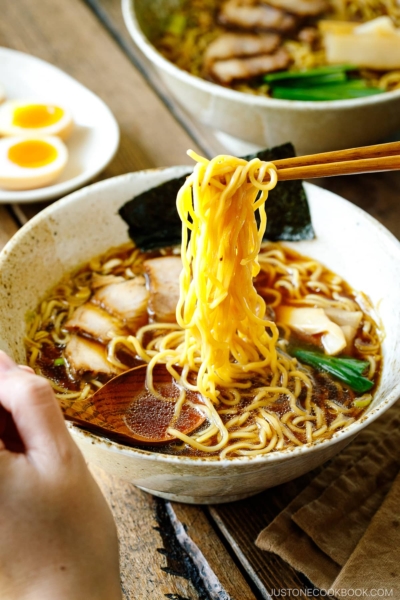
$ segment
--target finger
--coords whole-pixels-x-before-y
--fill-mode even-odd
[[[18,367],[22,370],[26,371],[30,373],[35,373],[34,369],[33,369],[27,365],[18,365]]]
[[[4,352],[0,351],[0,404],[10,413],[27,452],[34,458],[40,458],[44,456],[60,457],[71,448],[73,444],[65,425],[61,410],[56,400],[50,385],[45,379],[19,368]]]

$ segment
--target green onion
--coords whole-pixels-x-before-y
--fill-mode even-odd
[[[54,366],[61,366],[65,364],[64,358],[60,357],[60,358],[55,359],[53,363]]]
[[[318,86],[306,88],[296,87],[297,88],[287,87],[271,87],[271,94],[273,98],[293,100],[312,101],[325,101],[358,98],[383,93],[383,89],[368,87],[364,81],[364,85],[354,85],[357,81],[350,81],[342,84],[332,84],[318,87]]]
[[[383,89],[371,87],[363,78],[353,78],[348,76],[348,71],[354,71],[355,67],[351,65],[333,65],[301,71],[287,71],[265,75],[263,79],[269,85],[272,98],[305,101],[325,101],[357,98],[382,93]]]
[[[179,36],[182,34],[186,26],[186,22],[187,20],[185,15],[181,13],[173,14],[168,25],[167,32],[174,35]]]
[[[302,362],[320,370],[326,371],[347,385],[353,390],[358,393],[364,393],[370,390],[373,386],[374,382],[361,375],[369,365],[369,361],[363,361],[356,359],[344,357],[340,358],[325,355],[321,353],[299,349],[291,349],[290,354]]]
[[[294,78],[278,80],[277,82],[271,82],[269,85],[274,89],[276,87],[293,88],[302,87],[300,88],[307,87],[305,88],[311,87],[329,85],[333,83],[342,83],[348,81],[346,73],[338,71],[324,75],[317,75],[311,76],[306,79]]]
[[[336,73],[345,73],[348,71],[353,71],[357,69],[357,67],[353,65],[333,65],[298,71],[286,71],[265,75],[263,79],[267,83],[271,83],[276,81],[301,79],[302,80],[319,76],[324,76]]]

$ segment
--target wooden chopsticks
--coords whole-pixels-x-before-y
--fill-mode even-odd
[[[383,171],[400,170],[400,142],[391,142],[393,143],[382,144],[324,153],[291,158],[274,161],[278,174],[278,181],[304,179],[342,175]]]

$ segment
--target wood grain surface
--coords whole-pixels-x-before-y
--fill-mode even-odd
[[[306,579],[290,567],[278,556],[265,552],[256,547],[254,543],[258,535],[277,515],[313,478],[314,473],[309,473],[296,480],[268,490],[250,498],[232,503],[209,507],[209,514],[226,539],[248,575],[253,581],[264,598],[269,599],[270,595],[282,590],[303,590],[307,587],[312,590],[313,598],[320,598],[319,594]]]
[[[1,250],[18,229],[18,225],[16,221],[10,213],[5,206],[0,206],[0,250]]]
[[[151,63],[132,40],[124,21],[119,0],[86,0],[113,37],[130,58],[135,66],[142,72],[146,80],[155,92],[161,98],[183,128],[187,131],[191,138],[206,156],[210,157],[222,153],[226,153],[226,147],[222,145],[211,128],[193,120],[191,116],[176,102]]]
[[[196,589],[182,566],[183,561],[181,557],[176,555],[176,548],[172,548],[165,543],[160,532],[160,522],[162,518],[160,514],[159,504],[164,504],[150,495],[142,492],[130,484],[109,476],[99,469],[91,468],[112,510],[116,523],[120,545],[121,585],[125,600],[161,600],[179,598],[201,600],[201,594]]]
[[[199,507],[176,504],[171,505],[177,520],[184,528],[195,546],[196,555],[200,555],[200,563],[205,577],[199,575],[191,557],[177,542],[174,529],[170,524],[165,502],[141,491],[128,483],[110,476],[96,467],[91,467],[92,472],[99,484],[111,508],[117,527],[120,545],[121,565],[121,586],[126,600],[155,600],[168,598],[184,600],[214,600],[214,596],[208,592],[209,568],[219,582],[225,595],[219,597],[234,600],[255,600],[260,596],[255,596],[211,525],[206,515]]]
[[[172,503],[171,506],[179,522],[183,525],[186,532],[203,556],[205,563],[211,566],[214,573],[221,585],[230,598],[241,600],[255,600],[255,596],[248,586],[236,567],[232,558],[221,541],[217,536],[214,529],[211,524],[207,514],[207,510],[201,511],[198,507],[184,504]]]

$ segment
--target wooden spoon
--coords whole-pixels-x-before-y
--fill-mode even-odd
[[[110,380],[91,397],[87,401],[75,402],[69,405],[61,401],[62,408],[65,418],[82,427],[98,434],[125,442],[143,445],[160,445],[168,443],[177,439],[166,432],[170,425],[184,434],[189,434],[200,426],[205,421],[205,416],[194,408],[186,404],[182,408],[179,418],[174,421],[174,415],[175,405],[179,395],[179,389],[164,365],[156,365],[153,371],[154,387],[164,398],[157,398],[147,390],[145,382],[147,365],[140,365],[121,374]],[[197,394],[187,390],[187,396],[192,403],[201,403]]]

